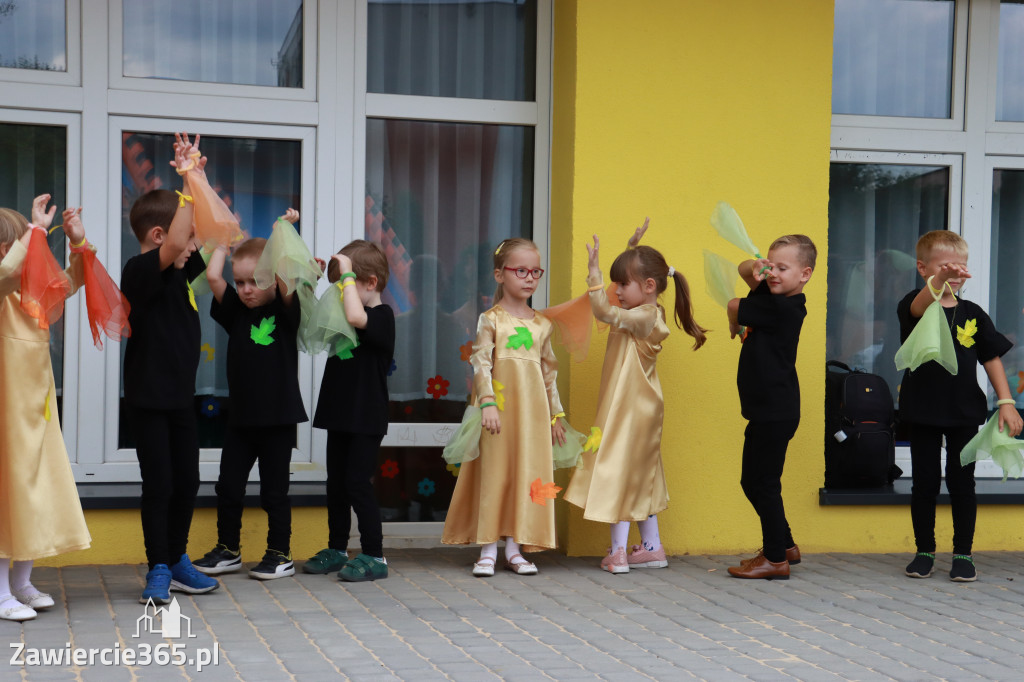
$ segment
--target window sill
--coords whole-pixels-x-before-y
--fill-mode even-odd
[[[141,483],[79,483],[77,487],[82,509],[140,509]],[[290,483],[289,495],[292,507],[317,507],[326,506],[326,482],[303,482]],[[204,482],[200,484],[195,504],[195,508],[215,508],[217,501],[214,482]],[[259,482],[248,482],[243,505],[247,507],[260,507]]]
[[[832,489],[823,487],[819,489],[819,506],[910,505],[912,479],[899,479],[889,486],[867,489]],[[1024,479],[1009,479],[1004,482],[999,479],[977,479],[976,484],[977,501],[979,505],[993,505],[1024,504]],[[942,482],[937,504],[949,505],[949,496],[944,482]]]

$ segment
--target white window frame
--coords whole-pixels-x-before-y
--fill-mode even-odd
[[[221,98],[228,96],[240,98],[316,102],[318,28],[317,23],[318,0],[303,0],[303,88],[250,85],[200,81],[185,81],[140,77],[128,77],[123,75],[123,10],[125,0],[109,0],[109,81],[111,90],[142,91],[170,94],[209,95]]]
[[[36,87],[57,85],[62,86],[77,86],[81,84],[82,55],[81,49],[82,21],[81,0],[65,0],[65,32],[66,70],[62,72],[49,71],[32,69],[0,68],[0,82],[7,82],[31,84]],[[4,102],[7,106],[14,102]]]

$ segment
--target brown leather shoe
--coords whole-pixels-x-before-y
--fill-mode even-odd
[[[729,574],[734,577],[746,579],[773,579],[788,580],[790,575],[789,563],[785,561],[777,563],[771,562],[761,553],[751,561],[728,569]]]
[[[787,562],[791,565],[795,565],[801,563],[801,556],[799,546],[795,544],[793,546],[787,549],[785,554]]]

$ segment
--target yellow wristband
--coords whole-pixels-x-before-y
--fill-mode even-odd
[[[934,278],[934,274],[930,277],[929,277],[926,283],[929,289],[933,296],[941,296],[943,292],[941,288],[937,290],[932,286],[932,282]]]
[[[553,417],[551,421],[552,426],[554,426],[559,418],[563,418],[565,417],[565,413],[564,412],[560,412],[553,416]]]
[[[603,282],[602,284],[598,284],[590,287],[588,289],[588,293],[590,292],[594,292],[600,290],[604,288]]]
[[[84,236],[81,242],[77,244],[73,243],[70,244],[71,248],[75,249],[83,247],[87,242],[87,240]]]
[[[1010,405],[1015,405],[1016,401],[1012,398],[1008,398],[1004,399],[997,400],[997,406]]]
[[[342,289],[343,289],[349,286],[353,286],[355,285],[355,281],[351,279],[346,279],[341,285]]]
[[[183,176],[190,170],[195,167],[195,161],[193,158],[186,167],[182,168],[176,168],[176,172],[181,176]]]

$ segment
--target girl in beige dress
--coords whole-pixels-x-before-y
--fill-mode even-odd
[[[0,619],[27,620],[36,617],[36,611],[54,606],[53,598],[35,588],[29,581],[33,560],[89,547],[90,540],[61,432],[50,356],[49,328],[26,312],[22,299],[21,276],[33,231],[48,228],[56,209],[44,210],[51,196],[42,195],[33,202],[32,218],[37,227],[30,228],[24,217],[11,209],[0,209],[0,387]],[[64,211],[64,230],[73,245],[85,246],[84,229],[76,209]],[[64,275],[70,283],[68,293],[74,292],[84,282],[81,254],[72,252]]]
[[[482,408],[478,458],[462,462],[441,540],[446,544],[482,544],[480,556],[473,569],[473,575],[484,577],[494,575],[498,539],[505,539],[505,567],[519,575],[537,574],[537,567],[522,556],[521,551],[556,547],[553,495],[559,490],[553,483],[552,442],[565,443],[562,409],[556,386],[557,361],[551,347],[552,323],[529,307],[528,299],[534,294],[542,274],[538,249],[532,241],[518,238],[503,240],[494,254],[494,275],[498,284],[494,307],[481,314],[470,360],[474,371],[474,386],[471,404]]]
[[[705,342],[705,331],[693,318],[688,284],[684,276],[669,266],[659,252],[647,246],[632,247],[615,260],[609,272],[622,308],[611,306],[603,286],[598,254],[599,242],[595,235],[593,249],[587,244],[591,309],[597,319],[611,325],[603,367],[595,426],[601,430],[600,444],[596,451],[586,451],[563,498],[584,510],[584,518],[611,524],[611,550],[601,563],[601,568],[612,573],[626,573],[632,568],[659,568],[668,566],[655,515],[666,508],[669,500],[660,453],[664,407],[663,393],[656,370],[656,359],[669,332],[663,308],[658,304],[658,295],[665,291],[670,277],[675,283],[675,323],[695,339],[694,350]],[[643,543],[626,556],[629,523],[637,521]],[[636,244],[647,223],[629,243]]]

